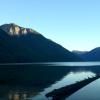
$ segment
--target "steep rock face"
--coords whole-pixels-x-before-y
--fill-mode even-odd
[[[18,35],[30,33],[37,33],[37,34],[39,33],[34,30],[28,28],[24,28],[17,25],[13,23],[9,24],[5,24],[0,26],[1,29],[8,33],[10,34],[8,35]]]
[[[17,26],[19,25],[14,25],[14,28],[12,24],[8,24],[6,25],[2,25],[0,31],[0,62],[2,63],[7,62],[14,63],[19,62],[17,63],[28,62],[52,62],[69,61],[80,61],[81,59],[66,49],[60,45],[44,37],[44,36],[37,32],[30,29],[24,28],[23,27],[24,31],[22,31],[21,27]],[[4,27],[5,26],[7,27]]]

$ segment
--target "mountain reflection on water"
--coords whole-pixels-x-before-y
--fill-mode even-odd
[[[48,100],[48,99],[45,95],[50,92],[54,90],[54,89],[58,89],[67,85],[69,85],[85,79],[86,78],[95,76],[96,74],[100,74],[100,64],[99,62],[95,63],[88,63],[87,61],[87,65],[84,61],[85,64],[84,64],[80,62],[78,66],[76,66],[78,63],[74,66],[74,63],[64,63],[64,66],[63,63],[58,63],[58,66],[57,63],[53,64],[38,64],[20,65],[8,65],[0,66],[0,71],[6,72],[6,74],[7,75],[3,77],[5,81],[5,79],[10,80],[10,82],[3,84],[0,85],[0,100],[36,100]],[[5,73],[0,73],[0,79],[4,74]],[[12,82],[10,79],[13,79]],[[9,78],[8,79],[8,74],[9,76]],[[7,72],[9,72],[9,74],[8,73]],[[51,98],[50,100],[52,100]],[[22,81],[19,81],[20,80]]]

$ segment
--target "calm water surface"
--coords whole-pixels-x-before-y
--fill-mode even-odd
[[[100,62],[63,62],[59,63],[55,62],[57,63],[41,63],[39,64],[35,63],[27,64],[21,63],[23,64],[18,64],[16,63],[15,65],[13,64],[0,65],[0,84],[1,82],[0,89],[0,100],[52,100],[52,97],[47,98],[45,95],[48,93],[49,93],[55,89],[58,89],[66,86],[72,84],[76,83],[85,79],[89,77],[92,77],[98,74],[100,74]],[[100,90],[100,79],[98,79],[85,86],[68,97],[64,99],[66,100],[100,100],[100,94],[99,96]]]

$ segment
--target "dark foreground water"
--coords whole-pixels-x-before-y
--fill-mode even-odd
[[[75,62],[77,63],[71,62],[62,62],[58,63],[42,63],[36,64],[38,63],[24,64],[25,63],[19,64],[1,64],[0,67],[0,100],[51,100],[54,98],[52,97],[46,97],[46,93],[47,94],[57,89],[57,91],[61,88],[63,87],[70,86],[72,85],[70,84],[74,84],[78,83],[78,86],[81,86],[81,82],[80,84],[79,82],[85,79],[87,79],[91,77],[95,77],[95,76],[100,74],[100,62]],[[76,91],[69,96],[68,97],[64,95],[64,99],[62,95],[63,100],[100,100],[100,79],[98,78],[97,80],[93,81],[86,85],[85,85],[77,91]],[[69,89],[73,89],[74,88],[70,87]],[[61,100],[60,98],[59,100]]]

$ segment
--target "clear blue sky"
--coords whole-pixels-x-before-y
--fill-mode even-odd
[[[8,23],[12,23],[12,22],[25,27],[29,27],[34,29],[38,31],[44,35],[46,37],[60,44],[66,48],[70,50],[74,50],[72,49],[79,50],[90,50],[96,47],[100,46],[100,0],[0,0],[0,24]]]

